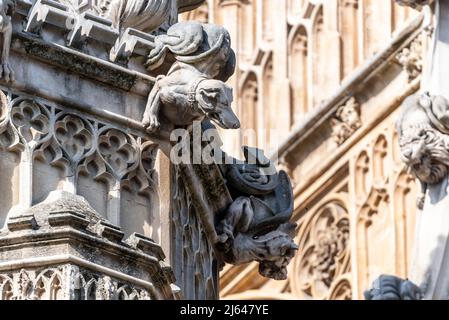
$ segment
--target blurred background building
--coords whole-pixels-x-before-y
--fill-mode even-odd
[[[238,154],[241,145],[256,144],[266,149],[290,175],[294,183],[295,206],[294,219],[298,224],[296,240],[300,249],[290,267],[288,280],[278,282],[259,277],[256,263],[237,267],[228,266],[221,274],[221,298],[251,299],[360,299],[375,277],[383,273],[406,277],[410,254],[419,188],[399,158],[395,125],[403,99],[418,90],[422,67],[422,53],[428,42],[431,31],[421,13],[396,4],[394,0],[209,0],[203,6],[183,17],[188,20],[196,20],[224,25],[230,32],[237,58],[237,72],[230,81],[235,91],[235,109],[241,120],[243,129],[259,130],[254,138],[242,131],[223,134],[225,149],[232,154]]]

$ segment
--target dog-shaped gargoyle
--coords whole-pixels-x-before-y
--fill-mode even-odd
[[[222,81],[209,78],[201,74],[193,66],[190,71],[188,65],[184,65],[177,70],[173,70],[166,76],[159,76],[149,96],[147,105],[143,120],[143,124],[150,133],[160,129],[162,119],[169,122],[174,126],[182,127],[186,127],[190,125],[195,121],[201,121],[206,117],[222,128],[227,129],[236,129],[240,128],[240,121],[234,113],[231,106],[233,99],[232,89]]]
[[[13,72],[9,65],[9,55],[11,43],[12,31],[12,26],[11,17],[14,6],[14,2],[11,0],[0,0],[0,41],[2,48],[1,47],[0,68],[0,78],[5,80],[6,82],[13,81],[14,77]]]

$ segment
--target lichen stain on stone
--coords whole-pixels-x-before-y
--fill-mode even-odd
[[[72,72],[74,72],[91,77],[101,81],[115,86],[128,91],[133,87],[136,82],[137,76],[109,69],[92,60],[84,59],[72,54],[61,51],[28,39],[21,39],[25,50],[27,54],[30,54],[45,60],[52,61]]]

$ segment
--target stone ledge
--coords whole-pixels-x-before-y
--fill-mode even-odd
[[[154,84],[155,80],[154,78],[143,74],[136,71],[130,70],[115,64],[60,45],[43,41],[43,40],[23,32],[14,32],[12,42],[12,50],[16,52],[29,55],[47,63],[58,66],[60,68],[104,83],[108,85],[129,91],[135,86],[137,82],[143,82],[150,86]]]

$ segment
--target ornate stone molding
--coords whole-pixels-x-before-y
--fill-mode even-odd
[[[10,213],[13,215],[30,206],[34,194],[30,183],[35,161],[38,160],[47,164],[51,167],[62,169],[64,178],[63,189],[75,193],[79,185],[80,176],[88,176],[94,181],[106,182],[110,189],[115,195],[111,203],[116,201],[117,205],[110,205],[104,214],[114,223],[119,224],[120,216],[120,194],[125,189],[130,190],[136,194],[151,195],[154,191],[154,166],[158,146],[142,137],[131,134],[109,124],[99,122],[93,118],[81,117],[77,114],[66,111],[62,108],[53,107],[29,98],[10,94],[8,98],[4,93],[0,91],[0,96],[2,100],[1,110],[2,120],[0,124],[0,148],[21,154],[21,162],[28,165],[21,166],[21,196],[22,202]]]
[[[174,299],[178,297],[178,288],[173,284],[174,278],[172,271],[163,262],[165,257],[160,247],[150,239],[138,234],[132,234],[127,240],[121,241],[124,235],[119,228],[110,224],[88,204],[84,198],[65,192],[54,191],[44,202],[32,207],[25,215],[10,219],[7,229],[0,238],[0,250],[2,257],[0,268],[0,299],[5,300],[127,300]],[[35,222],[31,224],[22,224],[27,216]],[[17,249],[22,253],[22,260],[17,261]],[[41,248],[37,251],[33,249],[37,246]]]
[[[293,211],[293,196],[290,180],[284,171],[276,172],[269,160],[265,158],[260,150],[246,147],[245,152],[246,162],[230,165],[225,165],[222,170],[228,186],[233,196],[233,201],[221,218],[217,226],[218,240],[218,248],[222,253],[225,261],[236,265],[255,261],[259,261],[259,273],[266,277],[281,280],[287,279],[287,267],[298,249],[293,240],[296,225],[289,222]]]
[[[337,294],[335,290],[339,278],[343,277],[349,271],[350,265],[349,234],[349,218],[348,213],[342,198],[337,197],[336,199],[329,199],[325,202],[315,211],[308,214],[304,218],[298,235],[301,251],[295,259],[293,270],[295,277],[292,283],[292,288],[295,294],[305,298],[309,297],[316,299],[329,299],[331,295]],[[348,288],[350,296],[352,293],[351,284],[349,281],[349,289],[347,284],[341,286]],[[342,292],[341,295],[346,296]]]

